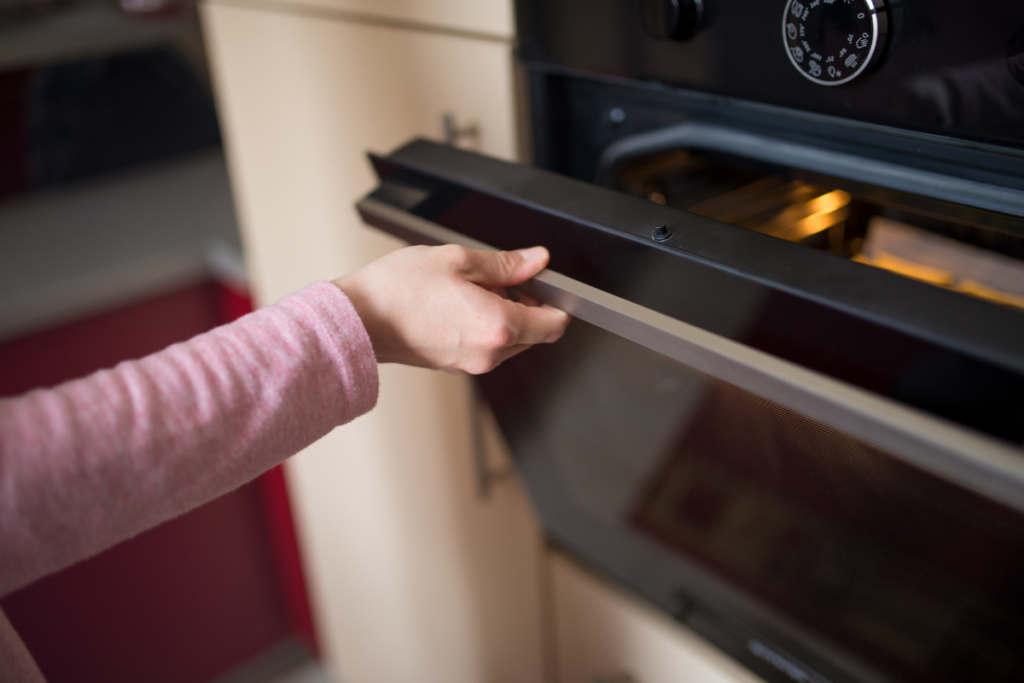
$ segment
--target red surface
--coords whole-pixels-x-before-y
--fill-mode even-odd
[[[0,396],[18,395],[36,387],[49,387],[103,368],[112,367],[122,360],[138,358],[213,328],[222,321],[216,284],[208,282],[179,290],[82,320],[6,342],[0,343]]]
[[[196,683],[209,680],[283,641],[290,631],[275,569],[272,547],[265,529],[261,498],[257,489],[250,485],[113,548],[96,557],[44,579],[5,599],[2,606],[37,660],[49,683],[96,682]]]
[[[209,680],[295,635],[314,648],[316,641],[282,472],[278,468],[255,482],[75,566],[45,578],[0,602],[38,661],[49,683],[82,682],[198,683]],[[0,344],[0,395],[16,395],[34,387],[48,386],[164,348],[248,311],[245,295],[210,282],[190,287],[65,326]]]
[[[287,492],[284,468],[278,465],[257,480],[262,499],[270,539],[274,549],[274,557],[283,597],[289,627],[292,633],[302,641],[312,654],[320,654],[303,571],[291,507]]]
[[[246,292],[241,291],[229,285],[223,284],[218,284],[217,289],[221,315],[224,322],[231,322],[253,311],[253,303],[250,295]]]

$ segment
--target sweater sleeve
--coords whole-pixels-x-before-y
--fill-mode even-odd
[[[378,393],[377,367],[369,337],[352,305],[337,287],[323,281],[258,312],[150,356],[59,386],[0,401],[0,596],[87,557],[244,484],[338,426],[372,409]]]

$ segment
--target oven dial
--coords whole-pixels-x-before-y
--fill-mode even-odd
[[[818,84],[832,86],[847,83],[861,75],[878,63],[884,53],[889,25],[888,11],[883,0],[788,0],[782,23],[783,38],[790,61],[803,76]]]

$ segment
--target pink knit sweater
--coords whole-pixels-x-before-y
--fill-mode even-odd
[[[376,362],[367,332],[345,295],[332,284],[321,282],[256,313],[140,360],[126,362],[83,379],[0,402],[0,596],[98,552],[240,486],[339,426],[372,409],[379,389]],[[43,682],[43,677],[4,616],[0,612],[0,682]]]

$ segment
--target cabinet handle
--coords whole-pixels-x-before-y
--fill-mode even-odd
[[[482,502],[488,502],[496,485],[509,478],[512,473],[509,467],[496,467],[490,463],[481,414],[484,404],[475,381],[471,380],[470,409],[470,422],[472,434],[472,444],[474,469],[478,499]]]
[[[473,143],[474,147],[479,142],[480,132],[479,126],[475,123],[471,123],[460,127],[454,114],[450,112],[447,112],[442,115],[442,123],[443,139],[446,144],[454,146],[458,146],[463,140]]]

